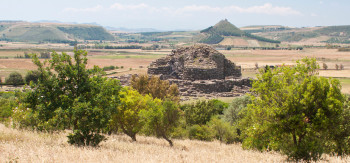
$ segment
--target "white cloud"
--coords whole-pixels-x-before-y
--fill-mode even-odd
[[[312,18],[313,17],[317,17],[318,15],[314,13],[311,13]]]
[[[145,9],[150,8],[150,6],[146,4],[143,3],[134,5],[125,5],[118,3],[114,3],[116,4],[111,5],[110,9],[125,10],[134,10]]]
[[[194,5],[186,6],[179,8],[159,7],[155,7],[148,5],[144,3],[136,4],[128,4],[114,3],[114,4],[106,8],[100,5],[90,8],[67,8],[63,10],[66,12],[102,12],[107,10],[114,11],[119,11],[123,10],[123,12],[127,12],[140,11],[140,12],[147,11],[152,13],[154,12],[161,13],[165,14],[166,13],[173,15],[184,15],[191,14],[195,12],[207,13],[207,12],[220,14],[243,13],[259,14],[274,15],[280,15],[284,16],[291,15],[303,15],[302,13],[289,7],[275,6],[269,3],[260,6],[242,7],[233,5],[225,7],[219,7],[203,5]]]
[[[96,12],[101,11],[103,10],[103,6],[99,5],[96,6],[91,8],[65,8],[64,11],[67,12]]]
[[[243,13],[264,14],[273,15],[280,15],[284,16],[289,15],[302,15],[302,13],[289,7],[285,7],[275,6],[269,3],[259,6],[254,6],[245,8],[233,5],[232,6],[224,7],[220,7],[202,6],[194,5],[190,6],[186,6],[175,11],[178,13],[200,12],[204,12],[225,13],[230,13],[234,12]]]

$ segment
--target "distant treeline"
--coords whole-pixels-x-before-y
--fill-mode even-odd
[[[246,36],[250,38],[256,39],[256,40],[265,42],[274,43],[279,43],[277,44],[282,43],[280,41],[266,38],[254,35],[251,34],[246,32],[245,35]]]
[[[142,47],[143,46],[135,45],[131,45],[119,46],[103,45],[96,45],[92,46],[86,45],[79,45],[78,48],[81,49],[141,49]]]

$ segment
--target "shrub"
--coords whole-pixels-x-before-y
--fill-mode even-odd
[[[152,109],[161,105],[161,101],[158,99],[153,100],[149,95],[142,95],[135,90],[129,89],[131,88],[126,87],[121,91],[120,96],[120,100],[121,102],[117,109],[117,114],[113,114],[113,121],[118,124],[118,125],[122,130],[125,134],[132,138],[133,141],[136,141],[136,134],[141,131],[142,128],[145,122],[141,120],[140,115],[141,111],[146,110]]]
[[[339,70],[339,66],[340,65],[336,64],[335,65],[336,70]]]
[[[185,113],[186,124],[188,125],[192,125],[196,124],[201,125],[205,125],[209,120],[210,122],[211,117],[215,115],[222,114],[223,110],[227,107],[227,104],[215,99],[214,100],[204,101],[198,101],[195,103],[182,105],[181,108]]]
[[[15,85],[13,86],[23,85],[24,83],[24,82],[23,78],[21,74],[17,72],[13,72],[11,73],[10,73],[9,77],[5,79],[6,84]]]
[[[112,65],[111,66],[107,66],[103,67],[103,71],[108,71],[116,69],[116,67]]]
[[[236,128],[232,126],[227,122],[226,122],[219,118],[214,116],[208,123],[208,125],[214,132],[215,138],[219,140],[220,142],[224,142],[228,144],[238,141],[238,138],[236,132]]]
[[[0,92],[0,122],[3,121],[4,121],[8,118],[12,116],[13,112],[13,108],[15,108],[17,104],[16,101],[15,94],[11,92]]]
[[[245,95],[245,96],[235,98],[230,104],[228,108],[223,110],[223,119],[227,122],[228,122],[232,125],[237,125],[238,121],[242,118],[239,114],[243,108],[244,109],[249,104],[251,103],[251,99],[250,96]]]
[[[340,64],[340,70],[344,70],[344,65],[342,64]]]
[[[168,81],[164,80],[160,80],[160,78],[156,76],[152,76],[150,79],[148,75],[141,75],[137,77],[133,74],[130,84],[131,82],[131,87],[135,89],[142,94],[148,94],[152,96],[154,98],[158,98],[163,100],[166,99],[170,99],[174,101],[178,102],[180,98],[179,95],[179,91],[177,85],[175,84],[170,85]]]
[[[32,71],[28,71],[26,75],[25,76],[25,80],[26,84],[30,84],[31,80],[33,83],[37,83],[38,80],[40,76],[40,72],[36,70]]]
[[[180,116],[180,111],[176,103],[168,100],[164,100],[161,106],[156,107],[152,107],[151,109],[142,111],[142,115],[143,119],[145,122],[147,130],[152,133],[158,137],[164,138],[168,142],[170,146],[173,146],[173,142],[170,138],[172,132],[176,127],[178,123]]]
[[[47,59],[51,58],[50,52],[41,52],[40,54],[40,58]]]
[[[323,69],[326,70],[328,69],[328,65],[325,63],[323,63]]]
[[[194,125],[189,127],[189,139],[194,139],[206,141],[212,141],[215,135],[214,131],[209,127],[206,125],[200,125],[196,124]]]

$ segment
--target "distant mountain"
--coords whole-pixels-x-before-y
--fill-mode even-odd
[[[18,22],[11,22],[8,21],[4,22],[0,22],[0,40],[12,41],[27,42],[39,42],[43,41],[54,42],[68,42],[78,40],[114,40],[114,36],[107,31],[107,30],[100,26],[95,25],[79,24],[69,24],[57,23],[57,21],[48,21],[45,23]]]
[[[213,26],[207,28],[199,32],[202,34],[202,39],[199,40],[199,42],[210,44],[216,44],[231,45],[229,44],[235,45],[235,43],[239,44],[243,46],[260,46],[259,41],[261,42],[274,43],[279,43],[281,42],[275,40],[269,39],[262,37],[257,36],[241,30],[234,25],[230,23],[227,19],[223,20],[222,20]],[[250,43],[253,42],[255,43]],[[248,45],[251,44],[253,45]]]

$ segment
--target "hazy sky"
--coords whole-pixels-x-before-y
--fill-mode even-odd
[[[56,20],[64,22],[90,23],[95,22],[104,26],[135,28],[153,28],[165,30],[184,29],[202,29],[212,25],[222,19],[226,18],[232,23],[239,27],[250,25],[283,25],[297,27],[334,25],[350,25],[350,0],[175,0],[171,1],[167,0],[76,0],[0,0],[0,20],[21,20],[28,21],[51,20]]]

